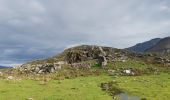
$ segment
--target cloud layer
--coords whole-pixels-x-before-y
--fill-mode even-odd
[[[39,58],[45,58],[56,54],[61,51],[65,48],[71,45],[80,44],[94,44],[105,45],[119,48],[123,48],[131,46],[135,44],[152,38],[170,36],[170,0],[49,0],[51,1],[43,0],[0,0],[0,53],[1,51],[0,59],[1,59],[0,63],[5,64],[22,63],[31,60]]]

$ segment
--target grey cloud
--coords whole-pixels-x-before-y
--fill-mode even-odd
[[[35,59],[40,58],[45,58],[54,55],[70,45],[81,44],[98,44],[121,48],[124,48],[135,44],[139,42],[145,41],[152,38],[169,36],[170,28],[169,30],[170,22],[170,0],[70,0],[49,0],[51,1],[43,0],[0,0],[0,43],[1,59],[0,63],[8,62],[15,63],[21,63],[26,61]]]

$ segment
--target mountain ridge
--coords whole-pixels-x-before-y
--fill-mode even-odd
[[[147,49],[145,52],[166,52],[164,53],[169,52],[170,52],[170,37],[166,37],[162,39],[157,43],[157,44],[152,47]]]
[[[0,69],[9,68],[11,67],[5,66],[0,65]]]
[[[140,43],[137,44],[131,47],[127,48],[126,49],[130,51],[137,52],[144,52],[148,49],[152,47],[158,43],[161,39],[162,38],[153,38],[155,39],[151,39],[151,40]]]

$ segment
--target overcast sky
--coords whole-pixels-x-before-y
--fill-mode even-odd
[[[0,53],[1,51],[0,60],[0,64],[14,64],[23,63],[30,60],[34,59],[45,58],[56,54],[61,51],[65,48],[76,45],[83,44],[92,44],[105,45],[118,48],[125,48],[133,45],[137,43],[142,42],[154,38],[161,37],[165,37],[170,35],[170,0],[0,0]]]

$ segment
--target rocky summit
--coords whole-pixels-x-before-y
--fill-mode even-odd
[[[107,47],[92,45],[81,45],[83,46],[79,46],[67,49],[62,52],[62,53],[50,58],[42,60],[38,60],[30,62],[27,63],[20,66],[19,68],[21,72],[32,72],[41,74],[42,73],[49,73],[54,72],[61,69],[64,66],[68,66],[76,68],[85,68],[87,69],[96,64],[97,64],[103,68],[106,66],[107,66],[108,61],[115,61],[115,60],[119,61],[123,61],[127,59],[127,51],[123,50],[115,49],[116,48]]]
[[[157,56],[150,54],[146,54],[130,52],[126,50],[116,49],[116,48],[100,46],[92,45],[83,45],[81,46],[73,47],[65,50],[61,53],[53,57],[46,59],[42,60],[38,60],[26,63],[19,67],[19,70],[22,72],[39,74],[48,73],[52,73],[57,71],[67,66],[68,67],[74,68],[89,69],[93,66],[97,65],[101,67],[102,68],[106,68],[108,64],[109,64],[112,62],[124,62],[127,60],[140,60],[151,63],[155,63],[160,64],[169,65],[170,62],[169,59],[162,58],[158,58]]]

